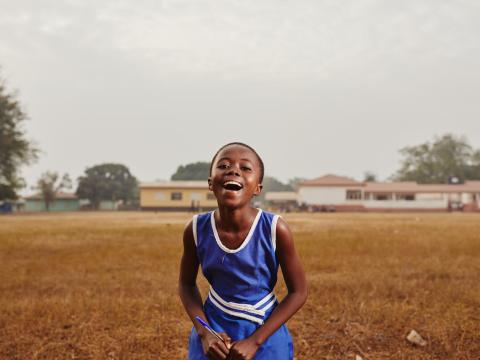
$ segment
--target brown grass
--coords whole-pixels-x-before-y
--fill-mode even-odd
[[[176,287],[183,226],[190,214],[119,213],[75,213],[77,214],[13,216],[0,217],[0,359],[185,359],[190,323],[176,294]],[[291,226],[308,277],[310,293],[307,303],[288,325],[294,337],[297,359],[352,359],[356,353],[368,359],[480,359],[480,216],[463,214],[292,214],[284,216]],[[412,346],[404,338],[411,329],[416,329],[429,343],[423,348]],[[277,293],[285,295],[285,287],[280,279]]]

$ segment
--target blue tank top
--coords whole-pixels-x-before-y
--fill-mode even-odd
[[[261,324],[271,311],[273,306],[277,303],[273,290],[276,283],[279,263],[276,254],[276,224],[278,219],[277,215],[259,209],[248,234],[242,244],[236,249],[230,249],[224,246],[219,238],[214,219],[214,211],[193,216],[193,232],[197,254],[203,273],[211,286],[207,300],[218,309],[230,315],[252,321]]]

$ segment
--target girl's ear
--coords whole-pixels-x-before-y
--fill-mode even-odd
[[[254,193],[254,196],[258,196],[261,192],[263,188],[263,184],[258,184]]]
[[[210,191],[213,191],[212,184],[212,182],[211,177],[208,177],[208,187]]]

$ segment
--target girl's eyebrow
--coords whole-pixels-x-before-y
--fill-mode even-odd
[[[223,160],[231,160],[231,158],[227,157],[221,157],[223,158],[219,158],[217,161],[219,162]],[[252,162],[252,160],[247,158],[241,158],[240,160],[251,162]]]

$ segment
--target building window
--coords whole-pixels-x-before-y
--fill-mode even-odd
[[[400,193],[395,195],[397,200],[401,200],[414,201],[415,199],[415,194],[405,193]]]
[[[390,200],[392,199],[392,195],[390,194],[374,194],[374,199],[376,200],[383,201]]]
[[[192,192],[190,195],[191,200],[200,200],[201,198],[201,193],[196,192]]]
[[[172,192],[171,195],[171,200],[182,200],[182,193],[180,192]]]
[[[362,199],[362,195],[361,190],[347,190],[346,195],[346,199],[349,200],[360,200]]]
[[[165,193],[163,192],[156,192],[154,195],[155,200],[161,200],[165,199]]]
[[[209,200],[214,200],[216,199],[214,193],[207,193],[206,197],[208,201]]]

